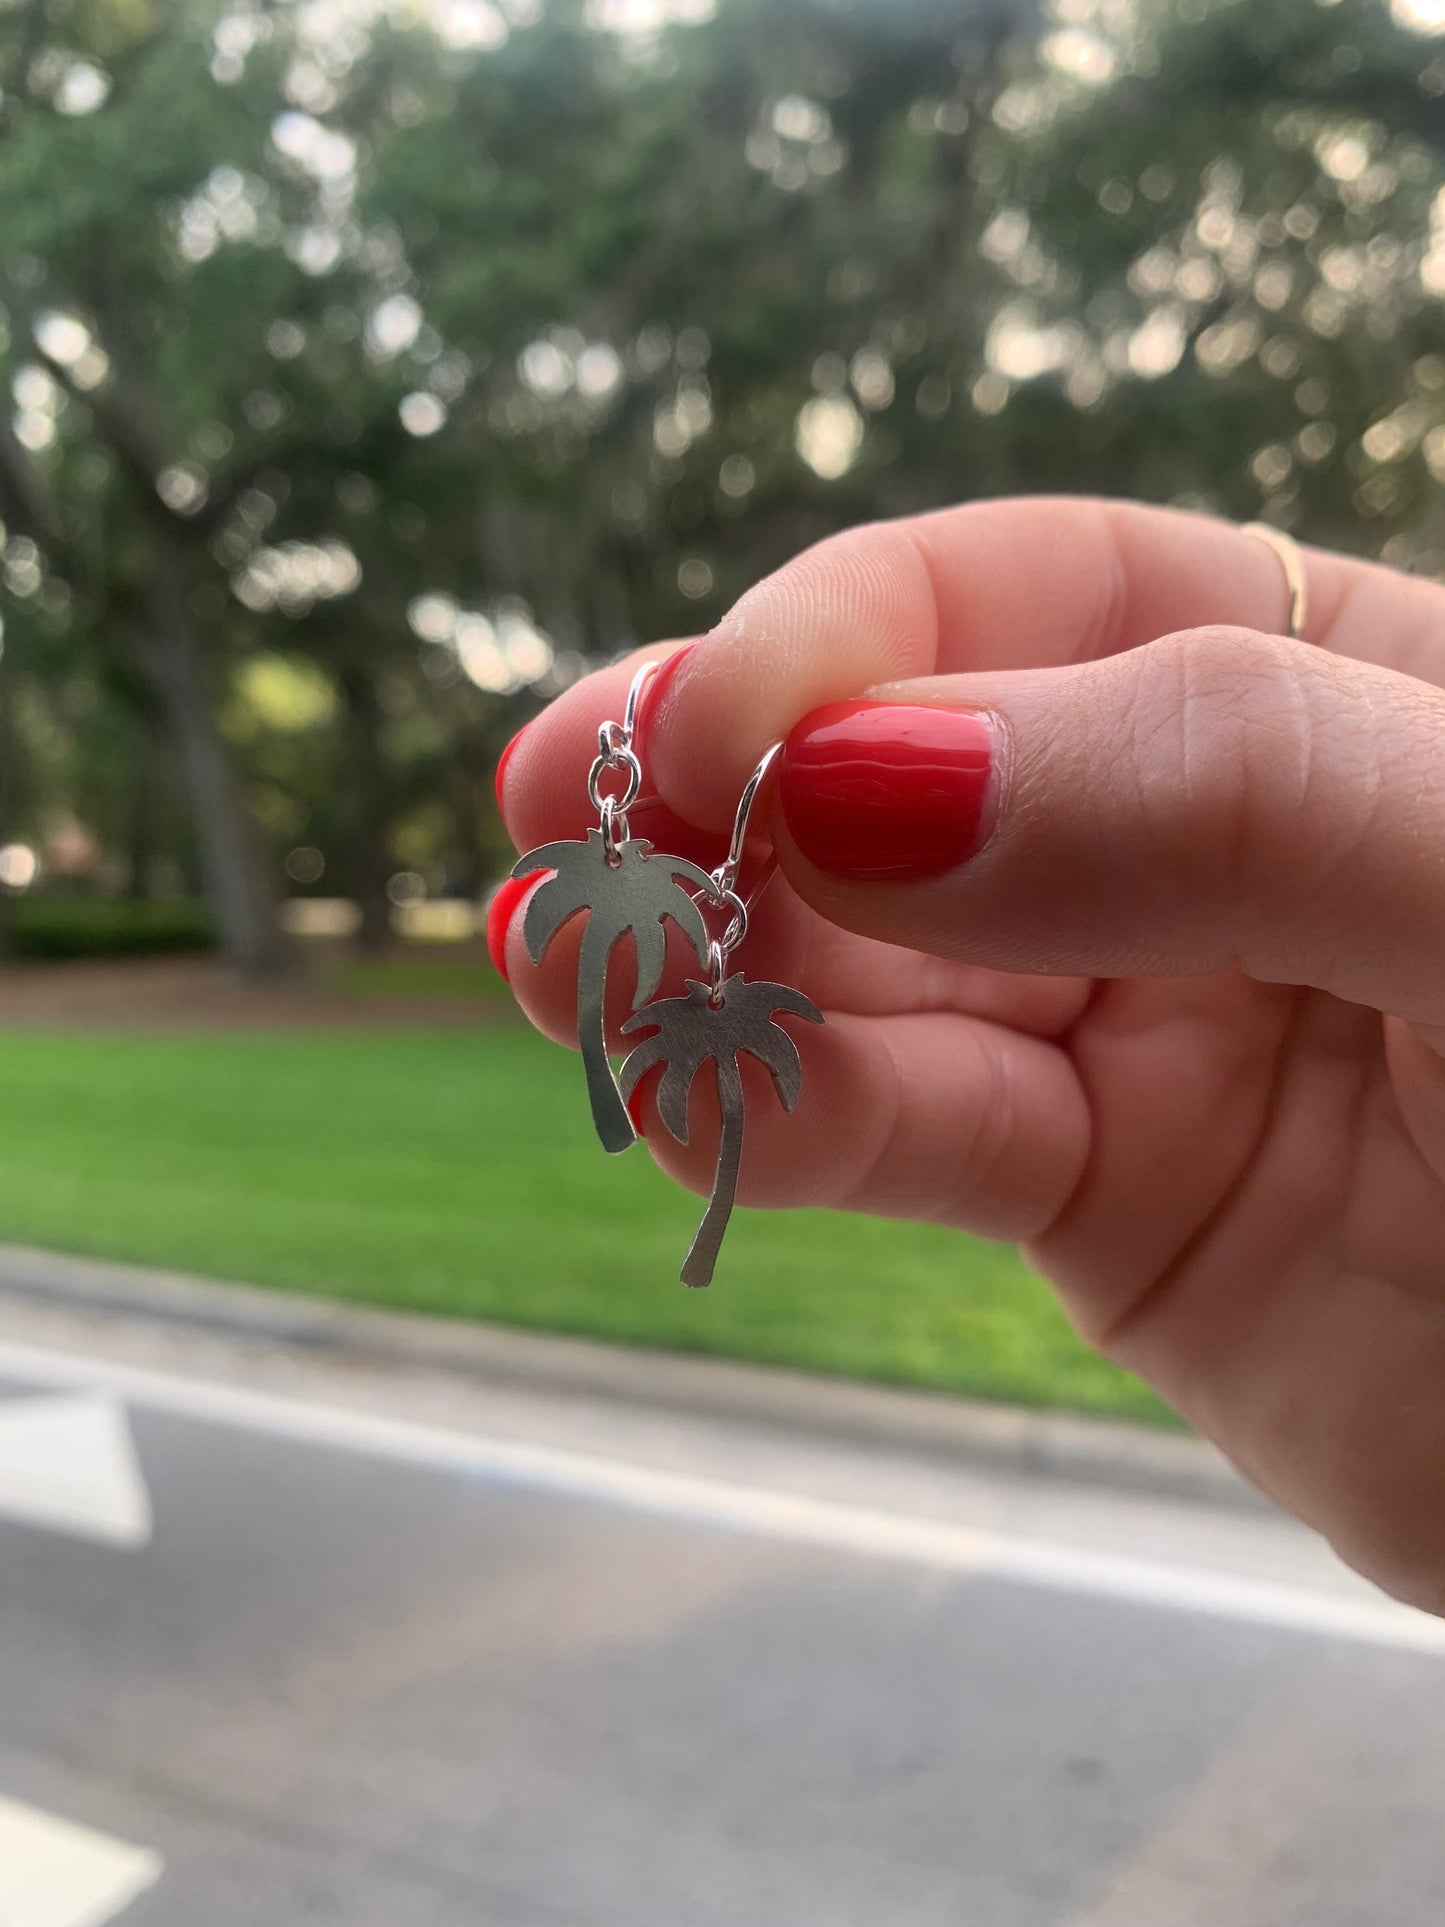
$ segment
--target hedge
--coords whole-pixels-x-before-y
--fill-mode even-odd
[[[215,946],[213,915],[203,903],[187,900],[157,902],[36,896],[14,899],[9,906],[9,950],[17,959],[41,961],[156,955],[205,951]]]

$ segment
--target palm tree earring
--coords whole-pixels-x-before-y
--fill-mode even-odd
[[[538,965],[556,933],[577,914],[587,913],[578,963],[578,1032],[593,1120],[603,1147],[612,1154],[628,1150],[637,1137],[608,1058],[604,1017],[607,974],[614,948],[625,934],[632,937],[636,960],[635,1011],[656,994],[666,962],[665,920],[670,918],[690,940],[701,964],[706,966],[710,939],[698,905],[680,881],[684,879],[711,900],[716,891],[713,877],[685,859],[654,852],[652,843],[629,835],[627,818],[642,786],[642,768],[633,745],[640,698],[656,664],[641,666],[629,689],[623,721],[607,721],[599,728],[599,753],[588,774],[588,796],[600,819],[583,840],[559,841],[527,852],[511,873],[517,879],[546,869],[555,873],[532,894],[524,919],[523,937],[531,962]]]
[[[722,938],[709,940],[706,956],[708,982],[688,981],[684,995],[646,1005],[622,1026],[624,1034],[646,1033],[624,1062],[620,1075],[622,1092],[630,1097],[647,1074],[664,1066],[657,1092],[658,1114],[675,1141],[689,1143],[689,1096],[698,1073],[710,1059],[715,1063],[721,1129],[716,1173],[707,1209],[680,1273],[683,1284],[696,1288],[709,1286],[736,1195],[746,1117],[739,1058],[750,1054],[767,1068],[785,1112],[793,1111],[801,1091],[802,1065],[796,1043],[774,1020],[784,1012],[821,1025],[823,1017],[812,1001],[796,989],[770,982],[748,982],[741,972],[728,975],[729,956],[746,938],[750,907],[736,892],[750,816],[758,791],[781,747],[774,744],[756,768],[739,802],[728,859],[709,878],[708,900],[731,914]],[[769,867],[753,896],[754,903],[772,874]]]

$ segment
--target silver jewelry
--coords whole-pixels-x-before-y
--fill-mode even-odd
[[[637,1138],[607,1053],[604,1016],[607,973],[614,948],[625,934],[632,937],[636,958],[635,1011],[656,994],[666,962],[665,920],[671,919],[691,942],[702,965],[708,962],[711,940],[696,901],[683,886],[684,879],[710,900],[716,888],[712,877],[694,863],[655,851],[651,842],[629,836],[628,815],[641,790],[643,770],[633,745],[640,697],[656,665],[642,665],[629,690],[623,721],[607,721],[599,728],[599,753],[588,775],[588,793],[600,821],[582,840],[558,841],[527,852],[512,869],[513,878],[548,870],[555,873],[532,894],[524,919],[523,938],[532,963],[539,964],[556,933],[577,914],[587,913],[578,962],[578,1034],[594,1124],[603,1147],[612,1154],[627,1150]],[[621,780],[621,791],[602,788],[608,775]]]
[[[744,790],[737,809],[728,856],[708,880],[707,901],[730,914],[722,936],[708,941],[705,957],[709,981],[689,981],[682,996],[647,1004],[622,1025],[624,1034],[646,1033],[624,1062],[620,1075],[621,1091],[630,1098],[644,1077],[662,1065],[656,1108],[665,1127],[681,1145],[689,1142],[689,1097],[696,1075],[710,1059],[715,1063],[720,1115],[719,1153],[711,1198],[681,1272],[682,1283],[695,1288],[709,1286],[735,1198],[743,1145],[745,1110],[739,1059],[747,1053],[767,1067],[784,1110],[793,1111],[801,1090],[802,1064],[795,1042],[774,1020],[783,1011],[820,1025],[824,1018],[810,999],[797,990],[772,982],[748,982],[742,973],[728,974],[729,957],[747,936],[750,906],[737,891],[753,803],[781,747],[775,744],[759,763]],[[772,858],[752,897],[753,906],[772,876]]]

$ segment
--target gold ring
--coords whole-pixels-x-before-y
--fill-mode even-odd
[[[1267,545],[1279,559],[1284,571],[1289,595],[1288,626],[1286,633],[1293,639],[1303,640],[1308,616],[1308,579],[1302,550],[1292,537],[1274,526],[1257,522],[1243,526],[1242,532],[1254,536]]]

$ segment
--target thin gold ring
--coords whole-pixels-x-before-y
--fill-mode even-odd
[[[1287,533],[1269,524],[1255,522],[1244,526],[1242,532],[1256,537],[1270,548],[1279,560],[1284,570],[1289,598],[1287,635],[1296,640],[1304,639],[1309,605],[1307,573],[1302,549]]]

